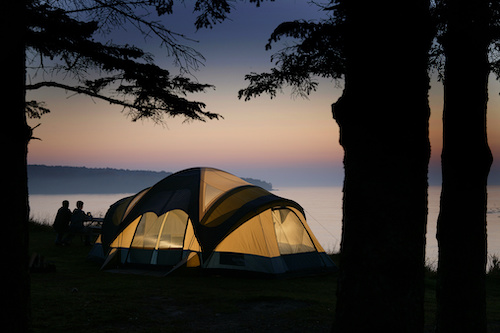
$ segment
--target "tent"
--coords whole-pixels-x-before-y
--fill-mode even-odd
[[[170,175],[153,186],[113,204],[106,213],[101,236],[96,245],[101,246],[104,259],[103,268],[118,267],[153,268],[170,269],[179,265],[198,266],[204,269],[222,269],[274,274],[297,273],[307,273],[334,270],[335,265],[316,239],[306,222],[303,208],[294,201],[282,198],[226,172],[212,168],[193,168]]]

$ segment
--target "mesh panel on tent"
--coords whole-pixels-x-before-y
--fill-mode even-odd
[[[140,220],[135,233],[131,246],[131,248],[154,249],[158,238],[159,230],[161,226],[161,223],[155,223],[158,218],[155,213],[149,212],[143,215]]]
[[[183,248],[184,235],[187,227],[188,215],[184,212],[180,210],[173,210],[164,214],[165,216],[162,226],[161,236],[158,241],[157,248],[160,249],[179,248]]]
[[[273,220],[279,249],[281,254],[291,254],[305,252],[312,252],[316,250],[310,237],[304,226],[297,215],[289,209],[285,208],[273,210]]]
[[[135,248],[152,249],[171,249],[175,248],[179,249],[183,248],[184,235],[186,230],[188,220],[188,216],[184,211],[176,209],[176,210],[169,211],[158,217],[155,213],[149,212],[146,213],[142,216],[136,229],[135,235],[132,242],[131,247]]]

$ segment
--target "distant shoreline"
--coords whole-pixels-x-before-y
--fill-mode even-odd
[[[28,165],[28,185],[30,194],[107,194],[130,193],[136,193],[155,184],[159,181],[172,174],[172,172],[161,171],[135,170],[107,168],[96,168],[61,166],[33,165]],[[257,179],[247,178],[241,178],[250,183],[261,187],[269,191],[273,190],[271,183]]]

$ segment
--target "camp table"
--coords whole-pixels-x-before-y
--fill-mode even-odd
[[[101,234],[103,222],[105,220],[102,218],[93,218],[89,221],[84,221],[89,224],[86,226],[92,235],[97,235]]]

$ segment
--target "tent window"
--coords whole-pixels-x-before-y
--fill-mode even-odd
[[[161,225],[161,223],[155,223],[158,218],[155,213],[149,212],[144,214],[139,222],[131,247],[136,248],[150,249],[154,249],[156,245],[157,240]]]
[[[157,248],[160,249],[183,248],[184,235],[186,228],[188,219],[188,215],[184,211],[178,210],[173,210],[164,214],[166,215],[164,220],[160,239]]]
[[[290,254],[308,252],[313,252],[315,249],[310,237],[299,218],[294,212],[287,208],[273,209],[273,219],[279,250],[281,254]]]
[[[183,210],[173,210],[156,217],[156,213],[149,212],[143,215],[137,227],[136,232],[131,247],[135,248],[152,249],[172,249],[177,248],[182,249],[183,247],[184,236],[188,220],[188,216]]]

